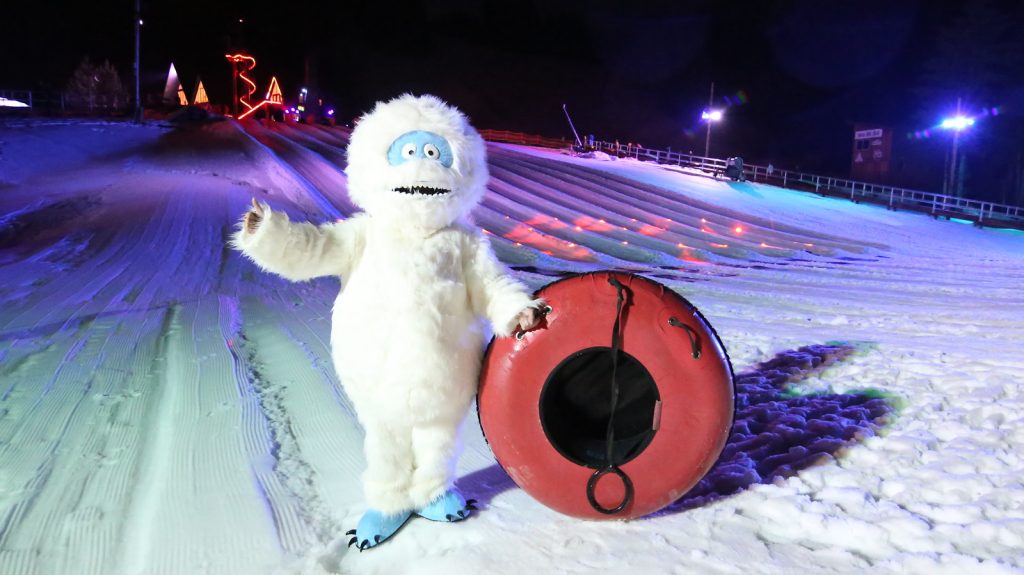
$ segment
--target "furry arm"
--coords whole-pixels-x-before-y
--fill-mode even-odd
[[[500,337],[511,335],[518,324],[517,317],[520,311],[530,307],[540,308],[544,301],[532,299],[525,286],[510,275],[494,254],[488,240],[480,234],[471,234],[470,247],[464,265],[464,269],[473,309],[477,314],[486,318],[491,322],[495,335]]]
[[[264,270],[277,274],[292,281],[302,281],[326,275],[346,275],[361,251],[361,223],[354,218],[341,223],[328,223],[317,226],[310,223],[292,223],[283,211],[273,212],[267,204],[261,204],[263,211],[262,219],[254,232],[249,233],[243,227],[235,233],[230,243],[232,247],[240,251]]]

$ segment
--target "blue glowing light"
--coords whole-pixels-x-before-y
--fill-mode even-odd
[[[719,121],[723,118],[723,114],[722,110],[706,110],[702,112],[701,119],[708,121]]]
[[[959,131],[963,130],[970,126],[974,125],[975,121],[974,119],[966,116],[959,115],[942,120],[940,127],[944,129],[951,129]]]

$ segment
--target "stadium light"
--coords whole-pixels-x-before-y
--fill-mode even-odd
[[[963,130],[970,126],[974,125],[975,119],[961,115],[955,116],[942,120],[940,127],[944,129],[951,129],[958,132]]]
[[[703,110],[701,117],[707,124],[704,156],[705,158],[709,157],[710,143],[711,127],[712,123],[721,121],[723,117],[723,110],[709,109]]]

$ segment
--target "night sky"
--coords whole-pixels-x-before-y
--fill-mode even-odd
[[[373,102],[407,91],[435,93],[463,109],[479,128],[507,129],[557,137],[572,137],[561,108],[566,103],[581,134],[702,154],[705,134],[698,118],[714,81],[717,106],[728,106],[725,121],[713,128],[711,154],[720,157],[739,154],[753,162],[841,175],[848,174],[853,125],[879,123],[896,128],[899,151],[915,169],[904,170],[901,184],[935,188],[949,138],[942,133],[926,140],[908,140],[905,134],[932,126],[963,97],[968,108],[999,110],[999,117],[986,119],[987,135],[963,139],[964,151],[975,156],[973,182],[986,185],[981,158],[1000,157],[1001,181],[1020,176],[1019,130],[1024,99],[1024,45],[1015,39],[1024,23],[1024,3],[1009,0],[955,1],[843,1],[569,2],[529,0],[497,3],[465,0],[290,2],[272,4],[143,0],[142,68],[144,93],[159,93],[172,60],[190,93],[200,75],[212,101],[227,103],[230,97],[230,67],[222,56],[228,49],[245,49],[258,59],[255,75],[262,91],[273,74],[290,97],[306,82],[326,94],[344,122],[369,109]],[[83,56],[113,63],[130,85],[133,53],[132,0],[96,3],[25,2],[4,8],[0,39],[0,89],[61,89]],[[1024,184],[1003,182],[1011,197]]]

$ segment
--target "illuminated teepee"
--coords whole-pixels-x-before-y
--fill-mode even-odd
[[[283,104],[283,95],[276,77],[272,77],[265,99],[273,104]]]
[[[193,105],[200,106],[204,106],[204,107],[209,105],[209,101],[207,93],[201,79],[199,79],[197,85],[195,96],[193,99]]]
[[[162,99],[165,104],[170,106],[176,104],[187,105],[187,101],[184,97],[184,91],[173,63],[171,63],[166,81]]]

